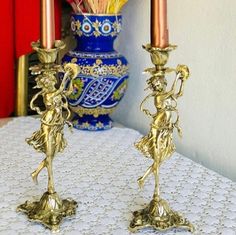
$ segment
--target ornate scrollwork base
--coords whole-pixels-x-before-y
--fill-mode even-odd
[[[180,214],[176,212],[171,209],[166,201],[162,199],[157,200],[153,199],[147,207],[141,210],[133,212],[133,217],[134,217],[130,224],[129,230],[132,232],[136,232],[141,229],[151,227],[157,230],[164,231],[173,228],[181,228],[189,230],[190,232],[194,232],[194,228],[192,224],[185,218]]]
[[[19,206],[18,205],[17,211],[22,212],[23,212],[28,216],[29,220],[41,223],[45,226],[52,230],[54,232],[60,231],[59,230],[59,228],[60,224],[64,217],[71,216],[76,214],[77,202],[73,200],[67,199],[61,200],[57,193],[56,192],[52,194],[51,194],[47,192],[46,193],[45,192],[39,201],[32,202],[28,201],[27,201],[23,204]]]

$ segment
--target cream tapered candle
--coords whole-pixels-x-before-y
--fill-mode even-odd
[[[49,49],[54,48],[55,40],[55,23],[54,4],[54,0],[41,0],[41,47],[47,49]]]
[[[169,45],[168,34],[167,14],[167,0],[151,0],[151,45],[154,47],[164,48],[168,46]]]

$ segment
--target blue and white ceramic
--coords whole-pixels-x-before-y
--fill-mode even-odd
[[[63,59],[63,63],[72,62],[80,66],[80,71],[78,77],[73,81],[74,89],[73,94],[68,97],[69,104],[74,114],[73,124],[75,128],[85,130],[101,130],[110,129],[112,126],[112,121],[109,116],[114,110],[124,95],[127,88],[128,70],[128,63],[124,56],[114,50],[113,44],[121,29],[121,15],[97,15],[87,14],[83,15],[75,14],[71,18],[71,29],[77,41],[77,47],[73,50],[68,52]]]

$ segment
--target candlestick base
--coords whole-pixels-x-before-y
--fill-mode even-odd
[[[59,228],[63,218],[65,217],[74,215],[76,213],[77,203],[73,200],[67,199],[61,200],[57,193],[56,192],[52,194],[45,192],[39,201],[32,202],[28,201],[27,201],[23,204],[19,206],[18,205],[17,211],[25,213],[31,221],[39,222],[40,223],[44,225],[50,229],[54,232],[60,231],[59,230]]]
[[[172,228],[181,228],[186,229],[191,232],[194,232],[194,228],[192,224],[185,218],[180,214],[176,212],[171,209],[166,201],[162,199],[153,199],[147,207],[141,210],[137,211],[136,210],[133,214],[134,217],[130,224],[129,230],[132,232],[136,232],[141,229],[151,227],[157,230],[164,231],[165,231]]]

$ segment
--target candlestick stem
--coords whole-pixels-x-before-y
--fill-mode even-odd
[[[147,170],[142,177],[138,179],[139,188],[143,188],[145,180],[150,174],[154,174],[155,180],[155,187],[153,197],[151,201],[147,207],[139,211],[133,213],[134,217],[130,224],[129,229],[133,232],[143,228],[150,227],[161,231],[176,227],[187,229],[192,232],[194,231],[193,225],[181,215],[170,208],[167,202],[160,197],[159,180],[159,172],[161,164],[167,159],[171,157],[175,150],[175,146],[173,142],[173,133],[176,128],[180,136],[182,132],[179,126],[179,116],[177,108],[177,99],[183,95],[183,91],[184,85],[189,76],[189,71],[187,66],[183,65],[178,65],[176,69],[165,67],[169,56],[169,52],[176,48],[176,46],[171,46],[164,48],[153,47],[149,44],[144,47],[150,54],[152,62],[155,66],[155,67],[145,70],[151,74],[151,78],[147,80],[148,87],[151,91],[151,94],[147,96],[141,104],[140,108],[146,115],[152,119],[149,133],[140,140],[135,143],[135,147],[146,157],[153,159],[153,163]],[[148,109],[144,108],[144,104],[150,97],[154,98],[154,104],[156,108],[156,113],[152,114]],[[167,83],[166,76],[173,72],[177,75],[169,91],[167,89]]]

